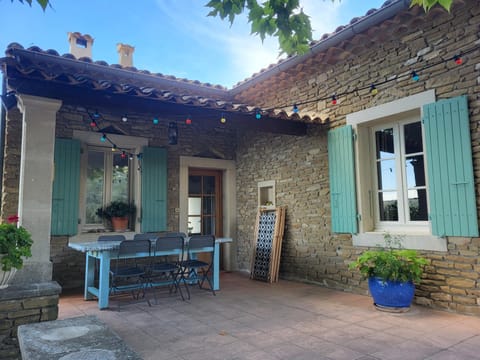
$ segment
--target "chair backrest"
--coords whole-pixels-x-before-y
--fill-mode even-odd
[[[191,236],[188,242],[188,252],[190,253],[209,252],[214,252],[215,244],[215,236],[213,235],[195,235]]]
[[[186,234],[182,232],[166,232],[162,233],[159,233],[158,236],[163,237],[179,237],[186,238]]]
[[[158,234],[154,233],[137,233],[136,235],[135,233],[133,240],[152,240],[157,238],[158,236]]]
[[[156,255],[163,252],[168,253],[174,254],[181,255],[183,254],[184,244],[184,238],[180,236],[164,236],[162,237],[158,237],[155,244],[154,249]]]
[[[130,254],[144,254],[144,256],[150,256],[150,251],[151,245],[150,241],[146,239],[140,240],[126,240],[121,242],[119,247],[118,254],[119,257],[123,255]]]
[[[97,241],[125,241],[126,239],[124,235],[100,235],[97,239]]]

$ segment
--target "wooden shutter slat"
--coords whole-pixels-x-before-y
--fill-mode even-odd
[[[478,236],[478,227],[476,201],[474,185],[473,170],[467,98],[462,96],[456,98],[443,100],[430,104],[425,105],[423,109],[423,121],[425,132],[430,204],[430,217],[432,225],[432,234],[440,236]]]
[[[357,215],[356,202],[355,179],[354,157],[353,146],[353,128],[349,125],[329,131],[328,136],[328,150],[329,168],[330,190],[331,207],[332,231],[339,233],[357,233]]]
[[[142,232],[148,232],[163,231],[167,230],[167,153],[165,148],[159,148],[147,147],[143,149],[142,166],[142,208],[141,213],[142,221],[141,226]]]

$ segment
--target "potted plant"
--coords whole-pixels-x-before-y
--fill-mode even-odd
[[[128,227],[129,216],[135,215],[136,209],[135,205],[127,202],[121,201],[112,201],[110,204],[103,208],[99,208],[96,213],[99,217],[104,218],[110,221],[112,225],[113,230],[117,232],[126,231]]]
[[[362,253],[355,261],[350,264],[350,269],[358,269],[364,277],[368,279],[369,290],[374,300],[374,305],[380,310],[400,312],[407,311],[410,307],[413,300],[415,288],[415,283],[420,281],[424,266],[428,263],[427,259],[420,256],[416,250],[411,250],[403,249],[401,245],[401,237],[393,237],[387,233],[384,236],[386,247],[373,250],[368,250]]]
[[[0,224],[0,289],[6,288],[16,272],[16,270],[22,268],[23,264],[23,258],[32,256],[31,251],[31,247],[33,243],[30,233],[26,229],[21,226],[17,226],[18,216],[12,216],[8,218],[9,223],[4,223]]]

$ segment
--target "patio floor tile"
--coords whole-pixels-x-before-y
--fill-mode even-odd
[[[125,342],[146,360],[276,360],[280,359],[309,360],[392,360],[400,359],[457,360],[480,359],[480,317],[460,315],[414,306],[408,313],[394,314],[381,312],[373,308],[371,297],[338,291],[292,281],[282,280],[273,284],[250,280],[245,273],[221,273],[221,290],[214,296],[208,292],[192,289],[191,301],[181,301],[177,295],[162,295],[150,308],[146,302],[131,303],[131,299],[112,299],[110,309],[99,311],[96,301],[83,301],[83,291],[61,294],[59,308],[59,319],[88,315],[95,315],[121,337]]]

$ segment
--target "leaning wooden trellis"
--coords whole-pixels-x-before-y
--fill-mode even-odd
[[[286,207],[277,207],[273,210],[260,208],[257,217],[255,231],[255,240],[253,257],[250,276],[251,279],[260,280],[272,283],[278,281],[279,268],[282,243],[284,232]]]

